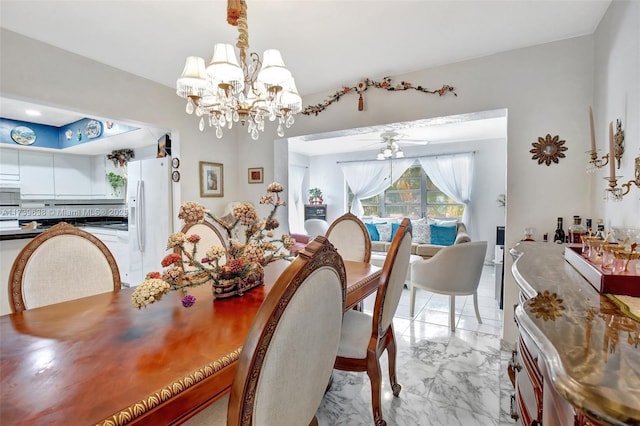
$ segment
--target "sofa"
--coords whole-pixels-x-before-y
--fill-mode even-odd
[[[443,247],[453,244],[457,244],[472,241],[467,231],[465,224],[456,220],[438,219],[424,219],[412,220],[412,241],[411,254],[419,256],[426,259],[432,257]],[[372,239],[372,253],[386,253],[391,245],[391,242],[394,224],[399,223],[398,219],[394,218],[369,218],[365,217],[363,219]]]
[[[457,220],[435,219],[418,219],[412,221],[412,240],[410,260],[410,264],[420,260],[432,257],[442,248],[452,244],[457,244],[471,241],[465,225]],[[391,246],[394,224],[399,224],[399,219],[393,218],[365,218],[363,220],[372,240],[372,250],[370,263],[376,266],[382,267],[386,258],[386,253]],[[405,283],[411,282],[411,266],[408,267]],[[432,241],[432,230],[436,233],[435,237]],[[441,229],[444,233],[440,233]]]

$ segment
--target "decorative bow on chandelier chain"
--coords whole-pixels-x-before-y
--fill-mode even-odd
[[[294,121],[294,115],[302,110],[301,101],[292,74],[285,66],[279,51],[274,49],[265,50],[262,61],[257,53],[250,53],[247,59],[248,39],[248,28],[246,10],[246,2],[242,0],[228,0],[227,21],[230,25],[238,27],[239,34],[237,44],[240,55],[240,65],[236,58],[233,46],[221,43],[215,44],[213,58],[205,69],[204,58],[191,56],[187,57],[185,66],[181,76],[177,81],[177,95],[187,99],[186,112],[200,117],[199,128],[202,132],[207,124],[216,128],[216,136],[222,139],[222,130],[225,126],[231,129],[234,122],[248,123],[248,130],[253,140],[259,139],[259,131],[264,131],[265,121],[278,119],[277,135],[284,137],[284,127],[290,128]]]

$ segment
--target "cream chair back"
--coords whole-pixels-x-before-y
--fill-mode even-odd
[[[477,290],[481,276],[487,248],[487,241],[474,241],[454,245],[443,248],[432,257],[428,259],[418,261],[411,264],[411,280],[409,284],[410,292],[410,314],[413,318],[415,306],[416,289],[422,289],[436,293],[449,295],[450,299],[449,317],[450,329],[455,331],[455,295],[473,295],[474,307],[478,323],[482,323],[478,305]]]
[[[376,309],[379,302],[381,303],[381,307],[378,313],[379,320],[378,327],[381,334],[388,329],[393,319],[399,303],[407,274],[411,252],[411,225],[410,220],[405,218],[396,233],[383,267],[383,279],[386,278],[387,282],[379,291],[383,291],[383,294],[378,296],[376,302]]]
[[[195,234],[199,236],[200,239],[196,247],[200,249],[195,254],[195,259],[199,261],[206,256],[206,253],[211,246],[216,245],[226,248],[226,240],[218,229],[212,223],[205,221],[206,222],[185,225],[181,230],[185,235],[190,236]],[[194,244],[185,241],[184,248],[189,254],[193,253]],[[195,267],[189,264],[188,259],[182,259],[185,260],[184,267],[185,271],[193,270]],[[226,257],[224,256],[219,259],[219,264],[226,264]],[[174,253],[180,254],[180,249],[175,247]]]
[[[340,339],[343,308],[346,296],[346,275],[341,258],[326,238],[319,236],[302,249],[294,261],[279,277],[256,316],[242,350],[231,392],[227,420],[227,425],[308,425],[313,421],[330,379]],[[318,326],[318,318],[322,318],[322,326]]]
[[[329,224],[325,220],[319,219],[309,219],[305,221],[304,226],[306,232],[309,236],[309,240],[313,239],[319,235],[324,236],[327,231]]]
[[[371,255],[371,241],[365,225],[358,217],[349,212],[334,221],[326,232],[326,236],[337,249],[344,260],[363,262],[369,262]]]
[[[119,271],[113,255],[97,237],[69,224],[61,222],[37,236],[25,246],[14,262],[10,275],[9,288],[13,313],[102,293],[119,290],[121,286]]]

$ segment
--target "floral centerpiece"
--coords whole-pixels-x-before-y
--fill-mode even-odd
[[[173,253],[167,255],[162,261],[163,272],[149,272],[144,281],[132,293],[132,302],[135,307],[140,308],[159,300],[165,294],[173,290],[179,290],[183,293],[182,304],[186,307],[192,306],[196,300],[194,296],[188,293],[188,288],[205,284],[212,286],[214,298],[223,298],[242,294],[246,291],[263,284],[263,267],[270,263],[279,259],[291,260],[292,256],[289,250],[296,242],[289,234],[283,234],[281,238],[274,238],[273,230],[280,226],[275,214],[279,206],[285,206],[286,202],[281,200],[280,194],[284,189],[279,183],[275,182],[268,186],[266,195],[261,197],[260,204],[272,205],[271,213],[265,218],[260,218],[254,206],[249,203],[240,203],[233,208],[232,214],[222,218],[215,217],[198,202],[186,202],[182,205],[178,216],[186,225],[204,222],[207,218],[221,225],[227,231],[228,247],[217,245],[205,248],[203,254],[199,250],[200,235],[195,234],[187,235],[181,232],[173,233],[168,240],[167,249],[172,249]],[[240,233],[239,225],[245,228]]]

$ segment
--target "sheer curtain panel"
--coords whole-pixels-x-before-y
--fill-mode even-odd
[[[289,169],[289,198],[288,202],[289,210],[289,232],[303,234],[305,233],[304,224],[304,201],[302,191],[302,186],[307,168],[303,166],[292,165]]]
[[[402,176],[403,173],[414,163],[415,159],[393,159],[395,160],[352,162],[339,163],[344,175],[346,181],[354,195],[354,197],[350,212],[359,217],[363,217],[364,211],[361,200],[380,194]]]
[[[380,162],[366,161],[368,162],[352,162],[339,164],[343,172],[346,181],[354,195],[353,202],[350,209],[351,213],[358,217],[363,217],[364,211],[361,200],[371,197],[380,193],[391,185],[389,173],[389,166],[386,161]]]
[[[474,228],[471,223],[471,196],[473,173],[473,167],[474,153],[463,153],[447,155],[424,157],[419,158],[420,164],[433,183],[443,192],[457,202],[465,205],[465,207],[462,220],[465,224],[471,235]]]

